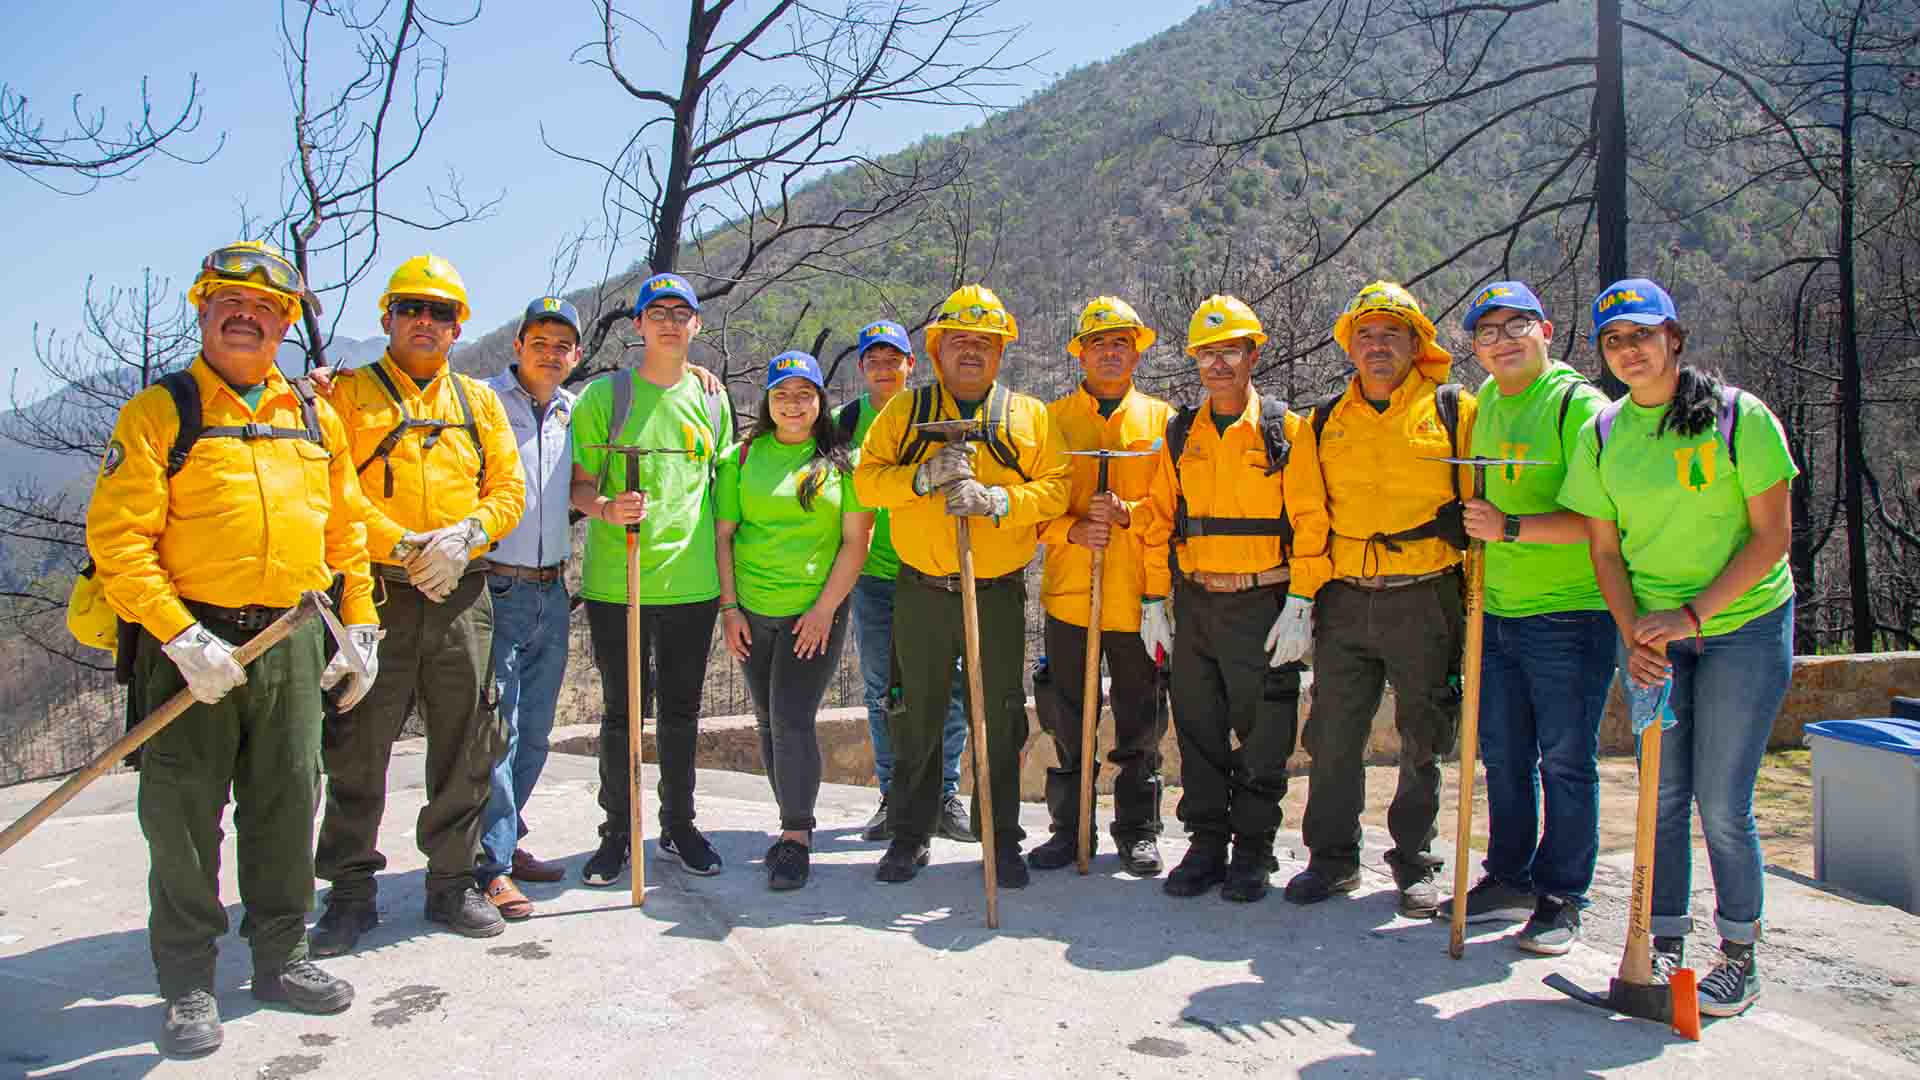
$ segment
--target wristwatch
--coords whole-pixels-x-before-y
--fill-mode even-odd
[[[1502,539],[1506,542],[1515,542],[1519,540],[1522,522],[1519,516],[1512,514],[1505,515]]]

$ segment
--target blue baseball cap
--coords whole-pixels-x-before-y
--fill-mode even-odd
[[[1490,284],[1474,295],[1463,319],[1463,326],[1468,333],[1472,333],[1479,319],[1490,310],[1501,308],[1530,312],[1543,319],[1547,317],[1539,299],[1527,285],[1518,281],[1498,281]]]
[[[643,283],[638,293],[633,309],[633,314],[636,318],[652,303],[665,298],[677,298],[683,300],[696,312],[700,310],[700,302],[690,283],[678,274],[664,273],[652,276]]]
[[[1622,319],[1643,325],[1658,325],[1678,318],[1677,311],[1669,294],[1658,284],[1647,278],[1619,280],[1602,291],[1593,303],[1592,314],[1595,334],[1608,323]]]
[[[543,320],[553,320],[562,322],[571,327],[579,339],[583,334],[581,322],[576,307],[562,297],[544,296],[531,302],[524,311],[519,327],[521,333],[531,323]]]
[[[883,344],[893,346],[909,357],[913,356],[913,349],[907,331],[900,323],[888,320],[879,320],[868,325],[859,332],[857,360],[861,359],[870,347]]]
[[[802,351],[792,350],[773,357],[768,363],[766,386],[769,390],[780,383],[794,377],[804,378],[823,391],[825,390],[825,381],[816,357]]]

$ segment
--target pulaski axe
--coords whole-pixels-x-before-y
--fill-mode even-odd
[[[643,728],[643,672],[641,646],[641,628],[639,523],[626,525],[626,578],[627,596],[626,643],[628,679],[629,833],[631,876],[631,903],[641,907],[644,897],[644,843],[642,801],[640,784]],[[643,456],[656,454],[698,455],[699,451],[687,449],[653,448],[611,444],[596,444],[586,448],[626,456],[625,492],[643,494],[638,467]]]
[[[0,853],[5,852],[102,775],[184,713],[195,701],[190,691],[184,687],[24,814],[0,834]],[[305,591],[298,604],[233,651],[234,661],[244,668],[293,633],[301,624],[318,615],[323,618],[339,650],[362,676],[366,671],[360,655],[332,612],[330,602],[322,591]]]
[[[1080,740],[1079,811],[1077,869],[1083,876],[1089,873],[1092,847],[1092,815],[1094,788],[1096,730],[1099,712],[1104,569],[1105,546],[1092,550],[1090,599],[1083,678],[1082,712]],[[1095,497],[1108,493],[1110,461],[1117,458],[1144,457],[1159,453],[1161,440],[1156,439],[1150,448],[1135,451],[1098,449],[1069,451],[1069,456],[1092,457],[1099,461]]]

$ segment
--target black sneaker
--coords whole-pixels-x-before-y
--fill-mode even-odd
[[[1656,936],[1653,940],[1650,955],[1653,979],[1655,984],[1664,985],[1670,982],[1672,974],[1685,963],[1684,958],[1685,937],[1664,937]]]
[[[353,1001],[354,991],[352,985],[327,973],[311,962],[303,959],[288,964],[278,972],[255,972],[252,984],[252,995],[259,1001],[284,1003],[301,1012],[317,1014],[331,1014],[346,1009]]]
[[[1069,832],[1055,832],[1051,834],[1048,840],[1034,848],[1027,856],[1027,860],[1033,869],[1049,870],[1062,868],[1077,861],[1078,851],[1078,837]],[[1097,849],[1097,839],[1093,845]]]
[[[1149,834],[1115,840],[1123,867],[1129,874],[1144,878],[1157,876],[1163,868],[1162,858],[1155,837]]]
[[[330,900],[323,913],[312,929],[309,941],[309,951],[315,957],[332,957],[346,954],[355,947],[360,936],[379,924],[377,909],[372,901]]]
[[[427,920],[445,925],[457,933],[468,937],[485,938],[499,935],[506,930],[506,922],[494,904],[470,884],[443,889],[426,897],[424,916]]]
[[[978,843],[979,839],[971,827],[969,811],[957,793],[946,796],[938,819],[936,831],[941,838],[963,843]]]
[[[162,1053],[170,1057],[190,1057],[210,1053],[222,1044],[223,1032],[216,998],[206,989],[194,989],[167,999],[162,1031],[158,1044]]]
[[[673,827],[662,836],[659,845],[662,852],[675,858],[688,872],[701,876],[713,876],[721,871],[723,864],[719,854],[698,829],[689,824]]]
[[[1389,851],[1387,859],[1399,890],[1399,913],[1408,918],[1432,918],[1437,913],[1440,901],[1437,880],[1442,865],[1440,861],[1424,855],[1418,855],[1412,858],[1402,858]]]
[[[1721,944],[1722,961],[1698,985],[1699,1010],[1703,1015],[1715,1017],[1733,1017],[1745,1011],[1758,997],[1761,989],[1757,971],[1757,958],[1753,945],[1735,943],[1723,940]]]
[[[1533,913],[1515,940],[1515,946],[1524,951],[1542,955],[1565,955],[1580,937],[1581,917],[1579,905],[1549,896],[1538,897]],[[1469,893],[1469,921],[1471,921],[1472,901]]]
[[[1536,898],[1530,890],[1516,889],[1490,875],[1485,875],[1466,894],[1466,924],[1493,922],[1517,923],[1527,921],[1535,915]],[[1436,917],[1445,920],[1451,920],[1455,899],[1450,897],[1438,905]]]
[[[1212,843],[1193,843],[1179,864],[1171,871],[1163,884],[1163,891],[1172,896],[1181,897],[1199,896],[1226,880],[1227,860],[1224,845]]]
[[[786,891],[800,888],[807,883],[810,872],[810,847],[796,841],[784,838],[777,841],[768,852],[765,864],[768,876],[768,887],[774,891]]]
[[[896,835],[876,866],[876,879],[882,882],[899,883],[908,881],[917,875],[919,868],[926,866],[930,860],[930,851],[928,843]]]
[[[1030,882],[1028,863],[1017,844],[999,844],[997,848],[995,861],[996,879],[996,887],[1007,889],[1020,889],[1026,887]]]
[[[1253,902],[1263,899],[1269,891],[1271,873],[1279,867],[1270,849],[1262,845],[1236,843],[1226,871],[1221,893],[1223,899],[1236,902]]]
[[[1321,902],[1338,893],[1349,893],[1355,890],[1361,881],[1358,868],[1335,872],[1310,865],[1290,879],[1283,892],[1284,898],[1290,902],[1303,905]]]
[[[583,866],[581,873],[584,884],[595,887],[607,887],[616,883],[626,869],[630,860],[630,844],[628,835],[621,833],[603,835],[596,851]]]
[[[892,833],[889,817],[889,805],[888,796],[883,793],[878,808],[862,830],[862,840],[872,842],[891,840]]]

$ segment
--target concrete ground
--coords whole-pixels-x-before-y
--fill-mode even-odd
[[[1699,1044],[1573,1002],[1541,984],[1550,973],[1602,990],[1617,961],[1628,873],[1622,856],[1604,859],[1585,946],[1561,960],[1527,957],[1500,939],[1512,928],[1488,928],[1458,962],[1447,958],[1445,925],[1399,919],[1372,831],[1365,886],[1355,897],[1302,910],[1275,897],[1243,907],[1212,896],[1181,902],[1119,872],[1109,849],[1085,879],[1069,869],[1036,875],[1031,889],[1002,892],[1000,930],[984,929],[977,847],[936,842],[934,863],[912,884],[881,887],[870,876],[881,846],[858,841],[872,790],[834,786],[823,791],[813,883],[799,893],[769,894],[759,863],[774,817],[764,778],[713,771],[700,775],[699,819],[728,862],[720,877],[697,878],[656,857],[649,861],[647,905],[629,909],[626,887],[527,886],[540,912],[494,940],[463,940],[421,921],[422,864],[410,831],[423,800],[419,744],[397,755],[383,844],[393,866],[381,879],[383,921],[354,955],[325,963],[359,989],[355,1006],[336,1017],[307,1017],[252,1002],[243,942],[224,940],[218,981],[227,1045],[201,1061],[164,1061],[152,1043],[161,1018],[145,943],[145,851],[133,813],[135,776],[111,775],[0,859],[0,1076],[127,1076],[770,1076],[1601,1075],[1920,1076],[1920,918],[1825,891],[1787,870],[1769,874],[1765,996],[1745,1018],[1710,1023]],[[531,849],[577,868],[595,844],[594,762],[556,754],[529,813]],[[53,786],[42,782],[0,790],[0,820],[14,819]],[[239,919],[230,837],[223,877],[234,923]],[[1711,942],[1700,932],[1690,946],[1696,966],[1709,962]],[[1297,851],[1284,851],[1279,881],[1298,869]],[[1029,830],[1044,825],[1042,809],[1022,807]],[[1696,901],[1712,902],[1703,859]],[[1171,863],[1185,846],[1172,837],[1163,846]]]

